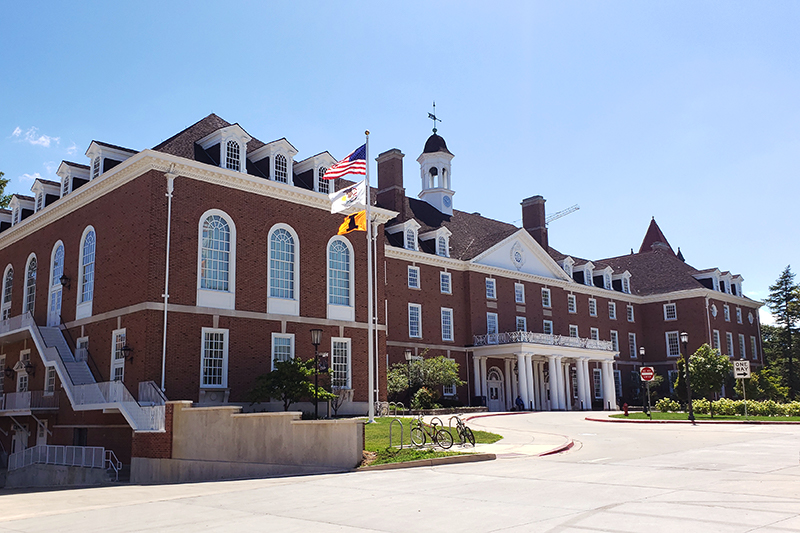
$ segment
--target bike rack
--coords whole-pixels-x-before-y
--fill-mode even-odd
[[[430,425],[435,427],[437,424],[435,421],[439,420],[438,421],[438,425],[444,427],[442,420],[437,416],[434,416],[431,420]]]
[[[397,417],[398,415],[398,411],[400,411],[403,415],[405,411],[405,405],[401,402],[391,402],[388,404],[389,414],[390,416],[392,412],[392,409],[394,409],[394,416]]]
[[[395,422],[399,423],[401,432],[400,437],[400,450],[404,449],[403,448],[403,442],[404,432],[403,425],[402,421],[398,418],[394,418],[390,423],[389,434],[390,444],[389,448],[393,448],[392,429]]]

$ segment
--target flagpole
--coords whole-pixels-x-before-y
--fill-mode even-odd
[[[366,201],[366,223],[367,255],[368,262],[367,266],[368,286],[368,374],[368,423],[374,423],[375,406],[374,395],[374,347],[373,343],[374,335],[373,285],[372,256],[372,226],[370,205],[371,201],[369,171],[370,164],[369,153],[369,130],[365,131],[366,141],[366,173],[365,177]]]

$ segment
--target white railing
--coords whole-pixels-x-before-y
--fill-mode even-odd
[[[28,391],[24,392],[4,393],[0,399],[0,410],[15,411],[26,411],[40,409],[57,409],[59,405],[58,395],[51,393],[46,393],[43,391]]]
[[[122,468],[122,463],[118,460],[116,456],[112,450],[105,450],[105,464],[108,465],[107,468],[113,470],[115,474],[115,480],[118,481],[119,479],[119,473]]]
[[[139,383],[139,389],[138,400],[140,405],[145,406],[165,405],[167,399],[163,392],[161,391],[153,381],[144,381]]]
[[[10,471],[34,464],[44,464],[93,468],[104,468],[106,456],[104,447],[59,446],[49,445],[39,445],[8,455],[8,470]]]
[[[0,321],[0,335],[4,334],[10,331],[15,331],[29,326],[33,323],[33,319],[30,313],[25,313]]]
[[[481,346],[497,344],[528,343],[543,345],[572,347],[608,351],[614,351],[612,342],[592,339],[574,337],[522,331],[498,333],[474,336],[473,346]]]
[[[79,411],[80,407],[89,408],[118,408],[134,430],[143,431],[159,431],[164,429],[164,405],[141,407],[121,381],[106,382],[86,384],[72,387],[73,407]]]

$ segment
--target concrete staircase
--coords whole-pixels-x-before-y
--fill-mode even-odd
[[[97,383],[86,361],[82,361],[76,360],[66,341],[59,327],[40,327],[39,329],[42,338],[46,346],[55,348],[65,367],[73,385],[81,385]]]

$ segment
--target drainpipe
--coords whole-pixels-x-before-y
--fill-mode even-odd
[[[167,191],[166,196],[168,200],[168,208],[166,234],[165,287],[162,296],[164,299],[164,314],[163,333],[162,354],[161,377],[161,391],[165,393],[165,373],[167,342],[167,329],[169,285],[170,247],[171,225],[171,214],[174,185],[174,179],[178,176],[174,171],[176,165],[172,164],[168,173],[166,173],[167,183]]]

